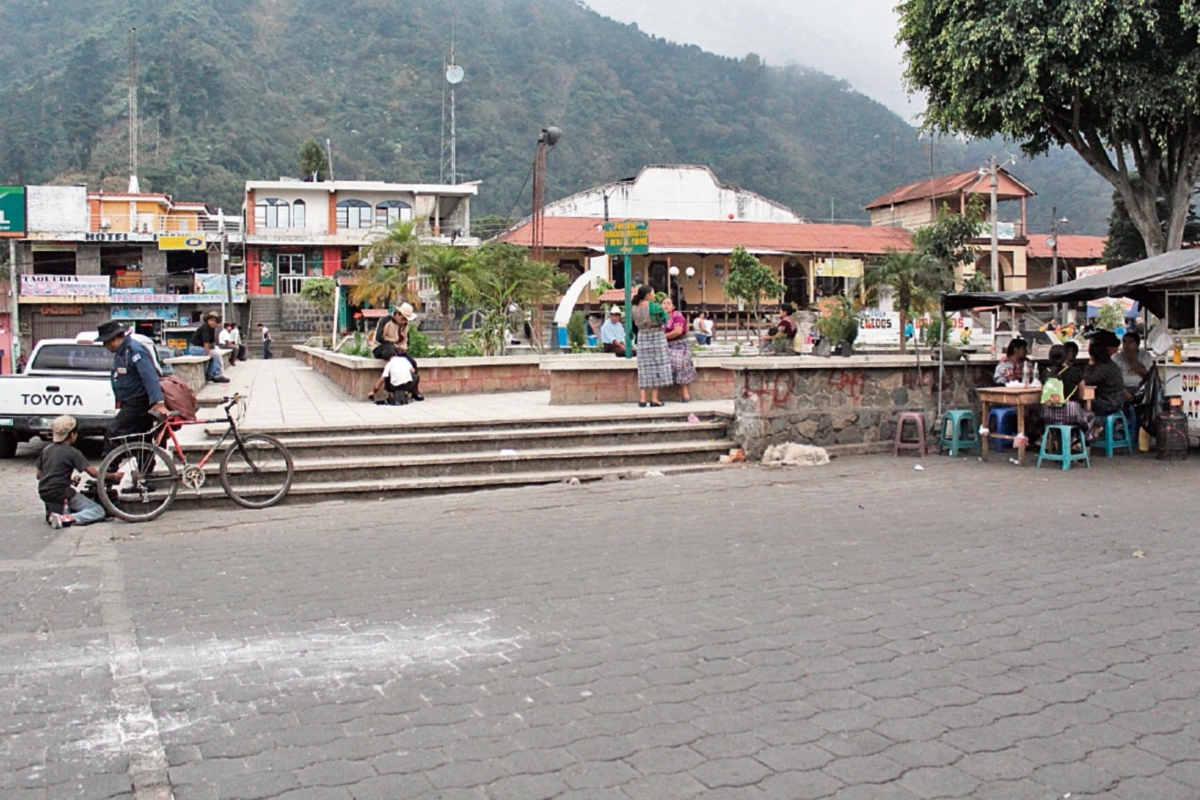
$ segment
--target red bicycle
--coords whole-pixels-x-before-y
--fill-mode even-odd
[[[246,508],[261,509],[275,505],[288,495],[294,476],[294,465],[290,452],[277,438],[263,434],[243,435],[238,428],[233,409],[244,411],[244,397],[235,395],[224,399],[223,404],[228,428],[212,448],[195,464],[189,463],[175,433],[186,425],[211,424],[208,420],[183,421],[174,413],[157,423],[149,433],[122,437],[123,442],[104,459],[99,471],[101,476],[121,474],[120,480],[101,479],[97,493],[100,503],[111,515],[129,522],[146,522],[157,518],[172,505],[181,486],[198,491],[206,481],[206,467],[220,448],[233,436],[220,458],[218,474],[224,493],[236,503]]]

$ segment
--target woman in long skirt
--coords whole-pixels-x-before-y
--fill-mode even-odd
[[[644,285],[639,287],[633,300],[632,321],[638,328],[637,343],[637,363],[640,407],[646,407],[648,389],[650,393],[650,407],[659,407],[663,405],[659,398],[659,388],[672,386],[673,379],[667,342],[662,329],[668,317],[660,304],[652,301],[654,295],[651,287]]]
[[[666,298],[662,305],[668,317],[668,321],[664,328],[664,334],[668,344],[669,360],[672,368],[673,384],[681,387],[682,403],[690,402],[689,385],[697,380],[698,375],[694,365],[688,333],[688,327],[686,319],[682,313],[676,309],[672,299]]]

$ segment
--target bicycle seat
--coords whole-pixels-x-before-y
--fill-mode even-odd
[[[169,411],[168,418],[176,418],[184,416],[183,412],[179,411]]]

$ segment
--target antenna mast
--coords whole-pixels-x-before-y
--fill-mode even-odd
[[[456,96],[457,85],[465,78],[465,71],[457,64],[456,51],[456,13],[452,21],[452,43],[450,56],[445,71],[445,77],[450,89],[450,105],[449,180],[450,185],[458,184],[457,166]],[[445,141],[443,137],[443,147],[441,171],[441,180],[445,179],[446,159]],[[445,122],[445,89],[443,95],[443,135]]]
[[[138,150],[139,128],[137,93],[138,92],[137,35],[136,28],[131,28],[129,40],[129,68],[128,85],[129,123],[129,191],[135,193],[139,191],[138,178]]]

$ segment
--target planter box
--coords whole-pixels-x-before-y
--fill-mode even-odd
[[[551,405],[572,405],[614,403],[637,403],[639,395],[636,360],[619,359],[612,355],[587,355],[583,356],[551,356],[542,358],[541,367],[550,377]],[[735,385],[733,373],[722,365],[721,360],[697,358],[694,362],[698,373],[698,380],[689,386],[690,396],[696,400],[716,400],[733,398]],[[665,400],[677,400],[682,396],[678,387],[660,388],[660,397]]]
[[[539,368],[539,356],[502,356],[482,358],[439,358],[418,360],[421,393],[432,396],[447,395],[542,391],[550,388],[549,376]],[[315,348],[295,346],[296,355],[315,370],[329,377],[349,395],[364,401],[384,369],[385,361],[346,355]]]

